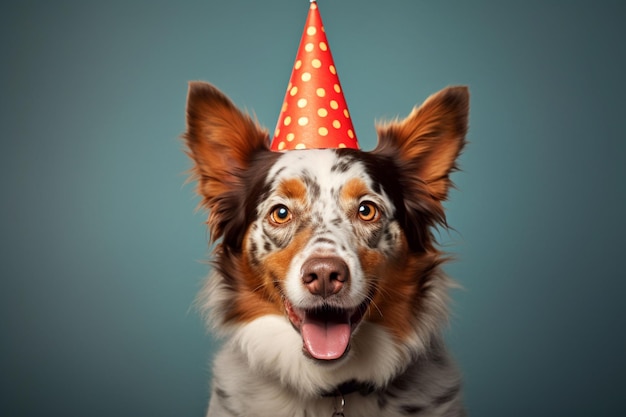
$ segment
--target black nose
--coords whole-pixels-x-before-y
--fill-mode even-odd
[[[311,294],[320,296],[325,298],[338,293],[349,280],[349,270],[347,265],[341,258],[335,257],[321,257],[317,258],[310,258],[303,264],[301,272],[303,282]]]

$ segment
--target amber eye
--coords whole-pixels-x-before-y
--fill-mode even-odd
[[[282,205],[277,205],[271,210],[270,214],[270,218],[273,223],[280,225],[284,224],[288,222],[292,219],[292,214],[286,206]]]
[[[359,218],[363,221],[369,222],[378,220],[380,216],[379,210],[375,204],[366,200],[365,202],[360,203],[358,210],[358,214]]]

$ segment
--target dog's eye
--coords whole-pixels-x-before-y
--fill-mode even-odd
[[[377,221],[380,217],[380,213],[377,207],[374,203],[367,201],[360,203],[358,210],[358,215],[361,220],[366,222]]]
[[[271,210],[270,214],[270,218],[273,223],[280,225],[284,224],[288,222],[292,219],[292,214],[286,206],[282,205],[277,205]]]

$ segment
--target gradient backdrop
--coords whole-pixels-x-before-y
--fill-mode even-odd
[[[0,204],[0,416],[203,416],[208,398],[211,355],[215,347],[191,305],[207,267],[203,262],[208,246],[203,214],[193,212],[198,201],[183,172],[191,166],[181,150],[187,80],[211,80],[272,130],[276,121],[308,9],[306,0],[208,1],[5,1],[0,7],[1,107]],[[319,5],[361,146],[370,150],[375,144],[374,120],[405,115],[430,94],[450,84],[469,84],[472,95],[470,145],[460,160],[463,171],[453,175],[458,186],[447,205],[453,232],[441,234],[441,242],[459,258],[446,268],[465,288],[454,292],[455,307],[448,338],[465,375],[467,404],[472,416],[624,416],[626,381],[626,275],[624,268],[626,149],[625,141],[626,7],[622,1],[406,1],[321,0]]]

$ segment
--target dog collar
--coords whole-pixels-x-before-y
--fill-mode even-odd
[[[343,411],[345,404],[345,396],[357,392],[363,396],[366,396],[374,392],[374,386],[371,384],[359,382],[355,380],[351,380],[341,384],[331,391],[326,391],[321,394],[322,397],[334,397],[337,403],[332,417],[345,417]]]
[[[334,389],[329,391],[324,392],[320,395],[323,397],[341,397],[357,392],[363,396],[366,396],[372,393],[375,389],[373,385],[369,383],[365,383],[354,380],[350,380],[341,384]]]

